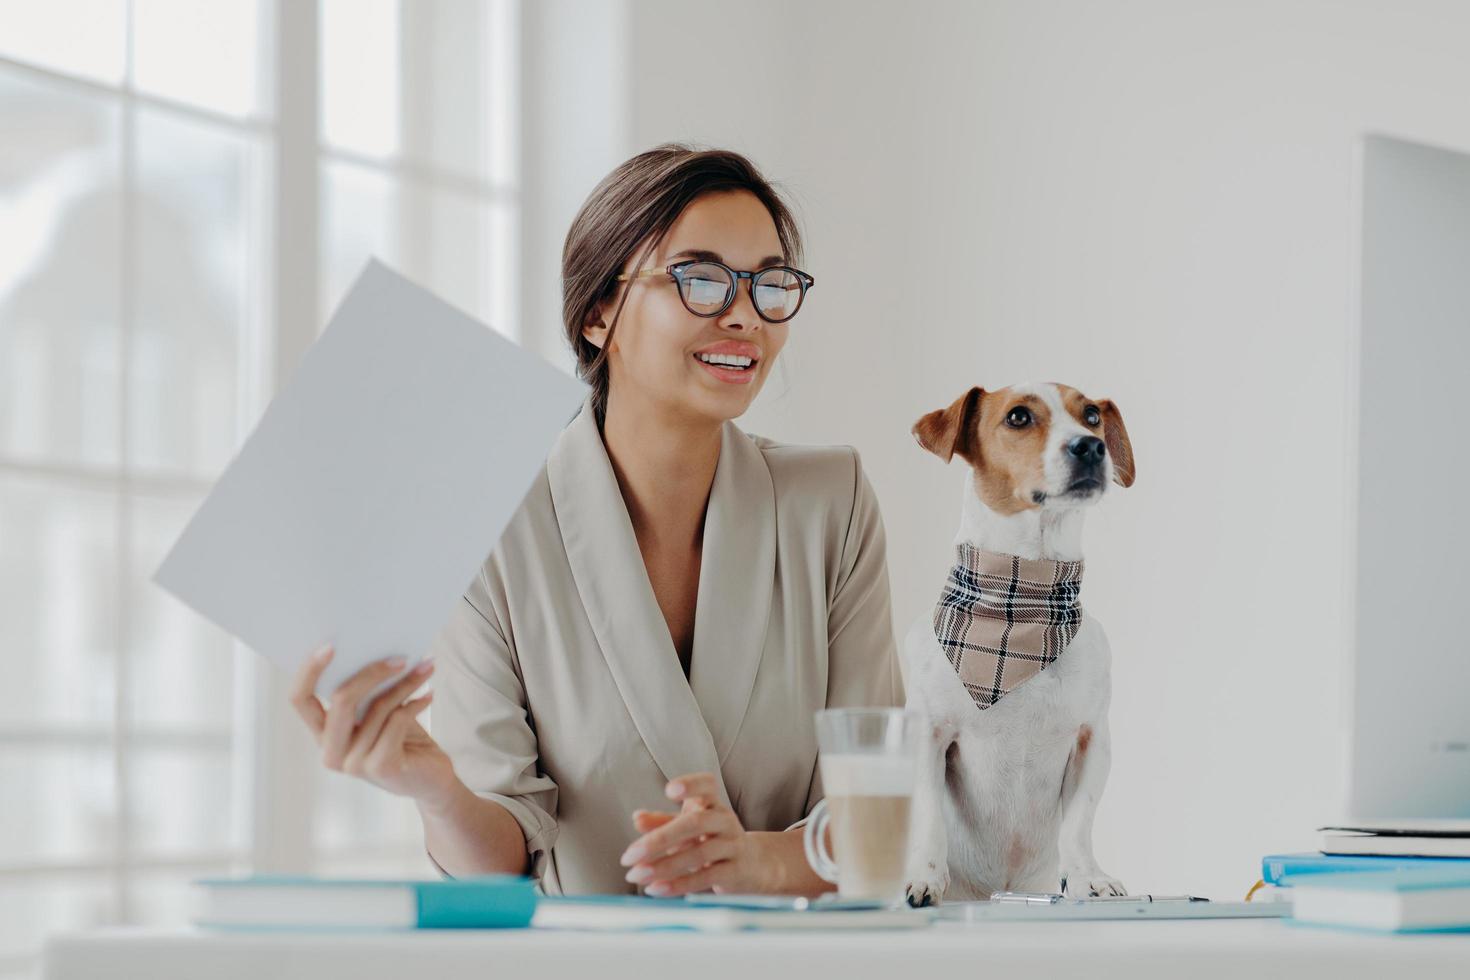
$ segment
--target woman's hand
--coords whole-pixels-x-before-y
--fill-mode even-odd
[[[374,697],[358,723],[358,705],[377,686],[401,671],[406,662],[401,656],[369,664],[338,686],[325,708],[314,693],[315,685],[335,652],[329,645],[319,650],[295,673],[290,700],[317,740],[326,768],[358,776],[394,794],[410,797],[429,805],[451,798],[458,782],[448,756],[416,720],[432,699],[432,691],[420,697],[407,700],[433,673],[433,661],[424,661],[390,687]]]
[[[721,802],[714,775],[703,773],[678,778],[666,786],[666,796],[682,804],[678,815],[640,810],[634,813],[634,827],[643,835],[626,850],[620,862],[630,868],[626,880],[643,886],[649,895],[674,896],[710,890],[720,893],[755,893],[769,890],[771,875],[769,856],[759,840],[767,835],[748,834],[733,810]]]

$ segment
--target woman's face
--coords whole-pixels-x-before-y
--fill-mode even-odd
[[[585,326],[584,337],[599,347],[609,343],[610,404],[633,398],[642,403],[652,403],[682,416],[721,421],[742,416],[760,390],[786,340],[789,325],[769,323],[757,316],[746,280],[739,280],[735,300],[718,317],[698,317],[684,306],[673,278],[664,275],[625,282],[628,295],[609,342],[605,326]],[[635,269],[640,249],[622,272],[629,275],[643,269],[660,269],[688,258],[715,259],[738,271],[752,271],[786,262],[772,217],[760,200],[746,190],[710,193],[696,199],[681,214],[657,248]],[[725,367],[708,364],[699,357],[720,354],[753,358],[750,368]],[[602,325],[607,323],[617,308],[617,295],[597,310]]]

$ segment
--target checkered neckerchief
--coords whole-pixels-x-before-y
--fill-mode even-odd
[[[934,614],[934,634],[977,707],[984,710],[1055,661],[1074,637],[1081,622],[1082,610],[1078,599],[1084,563],[1029,559],[984,551],[962,542],[957,548],[958,559],[949,576]]]

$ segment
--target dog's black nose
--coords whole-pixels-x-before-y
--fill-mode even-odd
[[[1067,446],[1068,452],[1084,464],[1094,464],[1101,463],[1107,453],[1103,439],[1093,436],[1087,435],[1074,438]]]

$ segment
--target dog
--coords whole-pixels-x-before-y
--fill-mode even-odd
[[[1109,770],[1110,648],[1101,626],[1076,603],[1081,577],[1081,531],[1086,509],[1101,500],[1111,482],[1128,488],[1136,477],[1132,447],[1117,406],[1061,384],[1025,384],[989,392],[976,386],[947,407],[925,414],[911,429],[920,446],[947,462],[957,456],[969,464],[956,547],[958,559],[936,609],[917,620],[901,644],[911,710],[921,718],[924,743],[915,786],[907,902],[917,908],[947,900],[982,900],[999,890],[1057,892],[1073,897],[1127,894],[1122,883],[1099,868],[1092,849],[1092,824]]]

